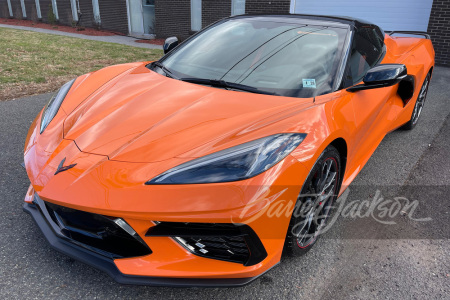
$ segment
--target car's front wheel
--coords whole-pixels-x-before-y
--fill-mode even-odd
[[[333,205],[337,197],[339,190],[341,175],[341,164],[339,152],[331,145],[325,149],[316,162],[308,176],[302,188],[292,215],[286,238],[285,249],[285,253],[289,255],[301,255],[310,250],[317,240],[331,214]]]

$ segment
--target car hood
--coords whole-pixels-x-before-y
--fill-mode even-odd
[[[110,160],[129,162],[156,162],[178,157],[198,157],[251,140],[272,134],[295,130],[295,124],[290,118],[313,104],[313,99],[303,99],[256,94],[220,89],[188,83],[166,77],[149,70],[143,64],[116,77],[98,89],[73,110],[64,121],[64,139],[73,140],[81,151],[94,154],[107,155]]]

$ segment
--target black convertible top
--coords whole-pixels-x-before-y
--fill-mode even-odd
[[[375,24],[371,22],[361,19],[351,17],[343,16],[333,16],[319,15],[297,14],[279,14],[275,15],[259,14],[244,14],[246,15],[241,15],[229,17],[230,18],[258,18],[270,20],[282,20],[291,21],[291,23],[293,19],[300,21],[301,20],[311,20],[324,25],[328,25],[331,23],[336,23],[350,26],[356,31],[361,28],[366,28],[368,27],[375,28],[379,36],[383,41],[385,35],[384,31]]]

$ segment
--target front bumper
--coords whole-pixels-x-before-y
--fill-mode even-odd
[[[308,173],[307,169],[293,157],[288,156],[285,160],[269,170],[251,179],[237,182],[197,185],[157,186],[146,186],[142,184],[148,176],[146,171],[154,165],[113,161],[101,156],[80,152],[73,141],[63,141],[51,159],[45,156],[46,152],[34,145],[26,152],[25,159],[26,168],[31,184],[25,200],[25,210],[32,214],[54,248],[71,256],[105,271],[119,282],[141,284],[183,286],[241,286],[260,276],[279,263],[290,218],[289,210],[297,199],[300,187],[299,183],[304,181]],[[143,256],[107,257],[99,256],[90,250],[62,239],[52,228],[49,223],[32,204],[35,195],[48,203],[93,214],[116,217],[125,221],[139,236],[151,250],[152,254]],[[206,257],[182,245],[170,236],[149,235],[149,229],[155,226],[156,222],[166,222],[213,224],[230,223],[248,225],[256,235],[266,251],[267,255],[262,261],[246,264]],[[77,163],[76,167],[54,176],[57,166],[64,157],[72,157],[66,163]]]
[[[123,274],[117,267],[113,259],[107,257],[94,252],[72,242],[58,235],[53,228],[57,224],[52,224],[52,220],[45,217],[42,209],[46,209],[42,205],[43,202],[36,194],[34,203],[25,202],[23,206],[23,210],[32,216],[34,220],[50,244],[52,248],[75,259],[92,266],[100,270],[105,272],[117,282],[123,284],[159,286],[186,287],[190,287],[194,286],[201,287],[224,287],[241,286],[247,284],[263,274],[263,273],[253,277],[241,278],[168,278],[160,277],[140,276]]]

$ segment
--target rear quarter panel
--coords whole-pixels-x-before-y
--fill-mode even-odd
[[[414,76],[415,82],[415,91],[413,97],[405,107],[399,98],[392,107],[391,113],[397,115],[396,120],[391,125],[389,131],[394,130],[409,121],[411,117],[415,102],[427,74],[431,71],[435,64],[435,52],[431,40],[421,38],[391,37],[387,36],[385,41],[388,51],[383,63],[396,63],[405,64],[408,70],[408,74]]]

